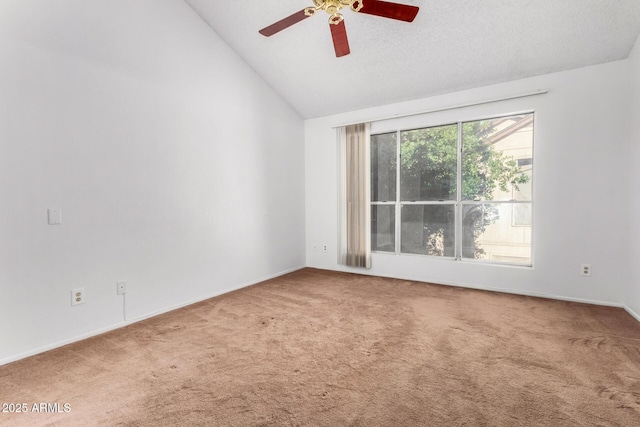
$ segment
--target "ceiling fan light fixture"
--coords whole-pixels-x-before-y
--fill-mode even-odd
[[[334,13],[329,19],[329,23],[335,25],[337,25],[344,20],[344,16],[343,15],[339,13]]]

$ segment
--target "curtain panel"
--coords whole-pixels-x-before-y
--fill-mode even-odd
[[[338,129],[341,161],[340,216],[340,240],[339,263],[348,266],[366,268],[371,268],[370,217],[370,153],[370,135],[368,122],[344,127]]]

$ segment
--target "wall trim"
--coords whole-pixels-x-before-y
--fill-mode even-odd
[[[640,322],[640,314],[636,312],[630,307],[626,305],[623,307],[625,310],[626,311],[639,322]]]
[[[595,305],[606,306],[623,309],[640,323],[640,314],[636,312],[630,307],[624,304],[595,300],[562,296],[536,292],[518,291],[495,287],[484,287],[476,285],[456,282],[434,282],[396,275],[373,274],[364,272],[345,270],[335,270],[305,266],[288,269],[250,282],[245,282],[208,295],[201,298],[194,299],[143,315],[83,334],[11,356],[0,360],[0,366],[4,365],[80,341],[118,329],[169,312],[209,299],[244,288],[297,271],[307,268],[329,271],[336,271],[367,276],[380,277],[449,286],[526,296]]]
[[[135,323],[166,313],[212,298],[260,283],[304,268],[306,267],[302,266],[289,269],[251,281],[228,287],[221,291],[215,292],[206,296],[200,297],[159,310],[135,317],[126,321],[122,321],[103,328],[101,328],[66,339],[62,340],[8,357],[0,359],[0,366],[5,365],[32,356],[52,350],[99,335],[128,326]]]
[[[368,276],[389,278],[440,285],[447,286],[451,286],[502,293],[517,295],[534,297],[571,302],[612,307],[617,308],[622,308],[629,312],[630,308],[621,303],[580,298],[536,292],[526,291],[519,291],[497,287],[486,287],[462,282],[442,281],[430,281],[422,279],[418,279],[407,276],[399,275],[373,274],[370,272],[355,271],[350,269],[343,269],[335,270],[319,268],[320,270],[335,271],[350,273]],[[640,315],[629,313],[640,322]]]

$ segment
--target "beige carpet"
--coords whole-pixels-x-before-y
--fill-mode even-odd
[[[621,309],[610,308],[396,280],[306,269],[65,347],[0,367],[0,403],[27,403],[31,412],[34,403],[58,403],[60,412],[70,408],[70,413],[0,413],[0,425],[238,426],[640,426],[640,324]]]

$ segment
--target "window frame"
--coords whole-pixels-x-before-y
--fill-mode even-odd
[[[525,109],[507,113],[485,114],[458,120],[445,120],[439,121],[425,120],[424,125],[419,124],[411,126],[398,126],[393,130],[383,130],[372,132],[372,136],[396,133],[396,201],[375,201],[369,200],[370,206],[379,205],[395,205],[395,227],[394,231],[395,243],[395,252],[372,250],[372,253],[378,255],[426,257],[430,259],[456,261],[476,264],[505,266],[532,269],[534,265],[534,213],[535,185],[533,177],[536,176],[535,170],[536,130],[538,123],[538,117],[535,109]],[[462,154],[463,124],[471,122],[486,120],[493,120],[528,114],[533,116],[532,132],[531,163],[531,193],[530,200],[462,200]],[[456,196],[455,200],[429,201],[401,201],[401,177],[402,169],[401,158],[402,132],[439,127],[457,125],[457,157]],[[531,206],[530,262],[526,264],[506,261],[463,257],[463,207],[470,205],[492,205],[494,204],[503,204],[507,205],[526,204]],[[455,235],[454,256],[443,256],[424,254],[406,253],[402,252],[402,206],[407,205],[450,205],[453,204],[455,217],[454,231]],[[520,159],[513,158],[516,162]]]

